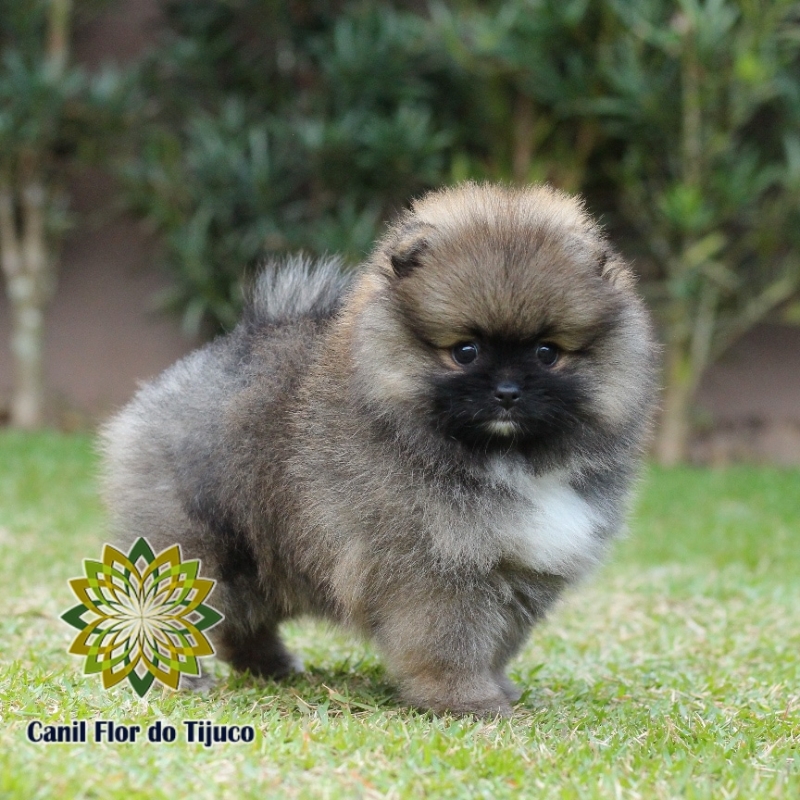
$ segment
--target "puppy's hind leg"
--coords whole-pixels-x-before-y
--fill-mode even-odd
[[[302,661],[287,650],[277,631],[277,624],[263,624],[253,630],[245,631],[231,625],[219,632],[215,639],[215,645],[218,657],[240,672],[248,671],[256,677],[279,679],[290,674],[303,671]]]
[[[179,687],[181,690],[203,694],[213,689],[217,682],[215,678],[206,672],[198,676],[183,674],[181,673]]]

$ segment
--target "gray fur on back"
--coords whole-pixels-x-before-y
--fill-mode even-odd
[[[146,536],[154,546],[163,547],[180,540],[189,554],[202,555],[213,571],[217,553],[200,545],[205,541],[204,525],[198,523],[198,505],[217,503],[216,493],[209,488],[224,481],[226,461],[231,457],[231,444],[224,433],[232,409],[260,376],[270,376],[259,392],[266,409],[305,371],[310,352],[309,343],[334,315],[351,278],[342,271],[340,258],[327,258],[316,262],[302,255],[267,264],[258,278],[245,309],[243,321],[232,332],[191,353],[141,387],[131,402],[100,429],[100,447],[105,464],[103,486],[115,538],[128,545],[138,536]]]

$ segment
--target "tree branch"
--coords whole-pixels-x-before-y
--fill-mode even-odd
[[[695,319],[691,337],[689,356],[691,367],[691,382],[692,392],[696,389],[710,361],[713,339],[717,321],[717,307],[719,292],[711,282],[705,281],[695,314]]]
[[[11,186],[7,181],[3,180],[0,184],[0,265],[9,283],[20,274],[22,266],[20,246],[15,216],[14,195]]]
[[[24,262],[24,269],[32,283],[32,289],[38,304],[43,305],[50,299],[51,289],[54,281],[50,273],[45,237],[45,215],[46,191],[37,175],[33,175],[21,186],[22,236],[22,250]]]
[[[782,303],[790,298],[800,290],[800,261],[796,261],[790,265],[782,276],[770,284],[761,292],[749,301],[731,324],[720,331],[712,349],[712,360],[717,358],[754,325],[762,320],[771,311]]]
[[[70,20],[72,8],[72,0],[50,0],[48,17],[46,51],[48,64],[53,72],[54,76],[59,76],[64,73],[69,55],[69,42]]]

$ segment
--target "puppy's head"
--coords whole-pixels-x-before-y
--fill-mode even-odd
[[[372,267],[354,301],[361,305],[360,358],[368,392],[387,414],[394,407],[413,407],[418,419],[446,439],[481,452],[518,450],[558,462],[576,450],[597,448],[597,440],[622,435],[640,423],[652,391],[652,341],[646,314],[634,291],[630,269],[611,248],[577,200],[545,187],[520,190],[468,184],[423,196],[392,228],[373,254]]]

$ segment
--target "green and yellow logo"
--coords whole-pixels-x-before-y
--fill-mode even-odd
[[[68,652],[85,657],[84,674],[101,674],[104,688],[109,689],[127,678],[139,697],[144,697],[156,681],[177,690],[181,674],[198,677],[201,673],[198,658],[214,655],[214,649],[204,632],[222,620],[222,615],[204,602],[214,587],[215,581],[199,577],[200,560],[182,562],[180,546],[175,545],[155,554],[146,539],[138,538],[127,555],[109,544],[104,545],[101,561],[84,559],[85,577],[70,579],[69,584],[80,603],[63,614],[60,618],[79,631]]]

